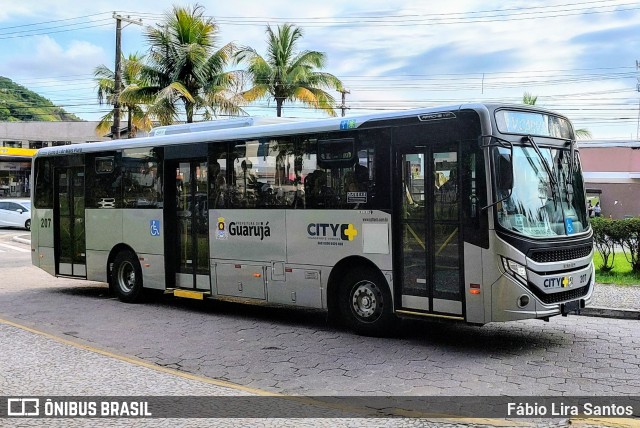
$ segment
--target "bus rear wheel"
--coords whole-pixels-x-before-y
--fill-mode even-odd
[[[395,323],[395,317],[392,311],[392,298],[386,280],[380,273],[366,268],[356,268],[347,273],[343,279],[339,301],[340,311],[342,318],[351,329],[358,334],[369,336],[383,336],[390,333]]]
[[[128,303],[136,303],[141,301],[143,297],[142,274],[140,265],[138,260],[132,252],[128,251],[121,251],[116,256],[113,263],[113,269],[111,275],[111,287],[121,301]]]

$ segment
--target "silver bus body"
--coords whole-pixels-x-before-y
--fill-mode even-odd
[[[395,316],[432,317],[464,321],[474,324],[548,317],[577,311],[590,303],[595,277],[590,227],[565,199],[579,198],[575,192],[558,202],[564,209],[561,222],[549,223],[547,213],[538,222],[517,210],[510,214],[496,192],[495,136],[512,141],[499,150],[515,164],[519,155],[533,163],[533,150],[517,136],[500,131],[493,114],[503,108],[521,112],[553,114],[536,108],[471,104],[352,117],[261,125],[242,119],[227,125],[200,125],[198,132],[187,132],[186,124],[172,133],[169,126],[150,137],[40,149],[35,158],[33,170],[32,251],[33,264],[53,275],[113,283],[114,263],[131,278],[139,271],[144,288],[171,291],[177,296],[200,298],[232,298],[338,311],[349,306],[363,325],[374,311],[390,310]],[[331,135],[326,141],[329,157],[341,131],[350,132],[357,141],[363,128],[374,139],[381,128],[391,140],[375,142],[375,154],[359,163],[376,162],[376,168],[387,171],[387,178],[368,172],[388,195],[371,191],[347,191],[345,184],[341,209],[323,206],[250,208],[215,206],[212,201],[211,152],[196,148],[227,143],[229,153],[252,142],[279,137]],[[87,175],[98,177],[100,167],[109,173],[112,161],[138,149],[152,149],[164,153],[158,164],[165,169],[162,202],[150,207],[138,202],[122,208],[108,198],[93,198],[98,189]],[[265,192],[289,192],[288,203],[302,194],[302,178],[289,173],[279,188],[272,172],[260,172],[267,182]],[[237,177],[247,167],[236,160],[227,160],[226,178],[238,181],[237,190],[259,192]],[[352,272],[370,272],[376,279],[354,285],[344,304],[341,279],[353,277]],[[189,196],[176,189],[175,172],[182,177],[179,185],[186,186],[189,178],[208,183],[205,193],[194,185]],[[466,127],[463,117],[471,117],[475,131],[463,130],[448,138],[447,123],[457,123],[455,130]],[[264,170],[277,171],[265,155],[252,153],[251,159]],[[548,150],[550,160],[569,152],[563,140]],[[343,180],[359,164],[334,167],[333,175]],[[541,192],[554,183],[539,170]],[[367,205],[375,196],[385,201],[387,209]],[[193,269],[172,268],[177,257]],[[535,137],[546,154],[548,136]],[[135,261],[121,263],[123,253],[135,254]],[[206,236],[183,228],[207,227]],[[412,136],[424,129],[424,137],[412,143]],[[476,144],[478,153],[469,158],[467,151]],[[301,163],[312,164],[311,155],[303,155]],[[518,183],[520,171],[514,167],[513,180]],[[342,153],[325,162],[341,162]],[[430,128],[437,129],[437,138],[429,137]],[[544,222],[555,228],[540,232]],[[376,308],[384,297],[386,308]],[[562,227],[570,228],[570,232],[556,232]],[[312,144],[326,144],[320,137]],[[571,186],[581,188],[581,183],[572,181]],[[561,192],[559,183],[552,197]],[[316,161],[323,156],[317,148]],[[100,201],[90,206],[88,200]],[[199,257],[189,261],[189,254]]]

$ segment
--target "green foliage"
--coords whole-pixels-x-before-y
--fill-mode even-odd
[[[625,259],[625,258],[621,256],[616,258],[611,271],[605,272],[601,270],[596,270],[596,282],[605,284],[628,285],[636,285],[640,284],[640,272],[633,272],[629,263]],[[596,266],[600,266],[604,263],[598,251],[594,256],[594,263]]]
[[[35,93],[5,77],[0,77],[0,121],[8,121],[12,122],[25,121],[81,121],[83,120],[74,115],[67,112],[63,109],[54,105],[51,101]]]
[[[321,52],[306,50],[298,52],[296,48],[303,35],[302,29],[290,24],[283,24],[274,31],[271,27],[267,25],[267,56],[263,57],[253,48],[245,47],[235,54],[236,61],[248,63],[246,74],[250,76],[253,83],[253,87],[241,93],[245,100],[250,102],[265,98],[276,100],[277,117],[282,116],[282,108],[285,101],[297,101],[316,109],[322,110],[330,116],[336,116],[335,105],[335,99],[324,89],[342,90],[342,82],[336,77],[329,73],[318,71],[324,67],[326,60],[325,54]]]
[[[602,258],[602,265],[597,267],[605,272],[611,271],[614,265],[614,261],[615,255],[614,248],[616,245],[621,246],[625,257],[631,266],[633,272],[640,273],[640,218],[636,218],[619,220],[600,218],[595,218],[591,220],[591,224],[594,231],[594,240],[596,247]]]
[[[232,42],[218,48],[217,42],[219,28],[212,18],[205,16],[203,6],[197,5],[191,7],[175,7],[166,14],[163,22],[156,27],[148,27],[145,34],[149,47],[147,62],[139,71],[140,81],[135,85],[129,85],[122,93],[120,97],[121,102],[133,105],[145,104],[149,106],[148,112],[163,125],[171,124],[177,119],[180,113],[179,107],[183,107],[188,123],[193,122],[195,114],[202,109],[206,118],[221,114],[239,115],[244,113],[238,103],[244,100],[234,92],[237,82],[237,72],[225,71],[235,47]]]
[[[618,223],[617,230],[617,237],[618,243],[622,246],[625,257],[630,264],[634,272],[640,272],[640,261],[639,257],[640,249],[640,218],[633,218],[629,219],[614,221]]]
[[[147,131],[151,129],[151,119],[145,110],[134,100],[122,101],[122,112],[127,114],[128,137],[133,138],[140,129]],[[100,65],[94,70],[94,74],[97,91],[98,100],[100,105],[115,103],[115,73],[104,65]],[[141,71],[143,67],[144,56],[137,53],[127,55],[129,57],[122,56],[122,82],[126,88],[136,88],[145,84],[141,77]],[[96,128],[97,135],[103,135],[111,129],[114,119],[114,109],[105,114],[101,119]]]
[[[595,266],[603,272],[609,272],[613,268],[615,256],[614,250],[616,242],[611,236],[610,225],[611,227],[612,220],[601,217],[597,217],[590,220],[593,231],[594,241],[597,250],[600,254],[602,260],[601,265]]]
[[[536,96],[527,92],[524,92],[523,97],[522,103],[526,105],[535,105],[537,101],[538,96]]]
[[[524,92],[522,102],[525,105],[536,105],[538,97],[537,95],[534,95],[528,92]],[[577,139],[588,139],[592,138],[592,133],[587,129],[582,128],[573,130]]]

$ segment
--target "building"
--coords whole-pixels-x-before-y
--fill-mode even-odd
[[[98,141],[108,139],[98,137],[95,132],[97,122],[0,122],[0,197],[30,197],[31,169],[31,159],[37,148]]]
[[[585,180],[586,193],[593,206],[599,201],[602,211],[604,217],[620,218],[640,216],[640,141],[615,141],[594,140],[590,141],[579,141],[578,143]]]
[[[99,122],[0,122],[0,147],[22,148],[29,149],[37,149],[45,147],[106,140],[106,137],[99,137],[94,130]]]

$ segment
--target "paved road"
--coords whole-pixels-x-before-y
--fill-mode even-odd
[[[16,253],[11,255],[23,262],[0,266],[0,278],[11,278],[0,287],[0,315],[36,326],[56,334],[78,338],[92,344],[149,361],[162,366],[280,393],[325,395],[340,394],[478,395],[491,394],[595,395],[636,394],[640,391],[640,338],[637,321],[572,316],[551,318],[551,322],[533,321],[492,324],[480,328],[463,325],[405,321],[397,338],[366,338],[328,326],[321,312],[249,306],[220,302],[197,302],[165,297],[140,305],[123,304],[109,295],[105,284],[54,278],[28,264],[28,253]]]

